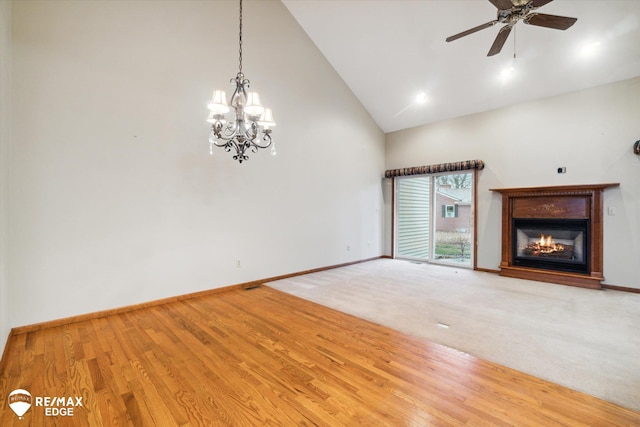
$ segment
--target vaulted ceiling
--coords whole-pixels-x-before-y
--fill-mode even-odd
[[[489,0],[283,0],[284,4],[358,98],[384,132],[389,132],[600,85],[640,76],[640,0],[555,0],[540,8],[536,12],[577,18],[577,22],[565,31],[517,23],[500,53],[489,58],[487,54],[502,25],[502,23],[448,43],[447,37],[496,19],[496,8]]]

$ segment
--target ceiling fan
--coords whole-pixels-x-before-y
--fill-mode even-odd
[[[492,26],[498,23],[502,23],[506,24],[500,29],[496,38],[487,55],[492,56],[500,52],[508,37],[513,26],[520,20],[527,24],[561,30],[565,30],[572,26],[578,19],[574,18],[538,13],[530,13],[537,9],[549,3],[554,0],[489,0],[498,10],[496,19],[449,37],[445,41],[450,42]]]

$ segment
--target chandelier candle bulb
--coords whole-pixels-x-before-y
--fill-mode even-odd
[[[258,123],[261,126],[267,131],[270,127],[274,127],[276,124],[274,120],[272,110],[269,108],[265,108],[264,111],[259,120]]]
[[[257,119],[261,117],[264,112],[264,108],[261,104],[259,94],[255,92],[249,92],[247,96],[247,104],[244,110],[247,116]]]
[[[208,109],[211,110],[212,114],[219,115],[223,115],[230,111],[226,101],[226,95],[224,91],[218,90],[214,90],[211,102],[208,105]]]
[[[226,123],[226,121],[224,117],[224,115],[216,114],[215,115],[213,111],[211,111],[207,119],[207,122],[213,124],[217,122],[221,122],[222,124]]]

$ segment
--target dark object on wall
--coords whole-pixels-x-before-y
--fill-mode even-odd
[[[633,147],[633,151],[636,155],[640,155],[640,140],[639,140],[637,141],[636,141]]]

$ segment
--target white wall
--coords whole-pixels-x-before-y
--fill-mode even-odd
[[[278,157],[260,151],[240,166],[222,148],[208,156],[206,104],[214,87],[232,91],[229,81],[238,72],[238,3],[226,1],[44,1],[14,2],[13,7],[13,114],[11,212],[11,322],[16,326],[127,305],[381,255],[382,248],[381,177],[384,167],[384,135],[279,1],[245,1],[243,72],[275,114]]]
[[[640,289],[640,178],[640,157],[632,153],[633,143],[640,138],[640,77],[613,84],[479,114],[441,122],[388,134],[386,144],[386,169],[481,158],[487,166],[478,175],[478,268],[498,269],[500,258],[501,197],[488,189],[497,188],[606,183],[619,183],[621,187],[605,190],[604,208],[615,207],[616,215],[604,217],[604,283]],[[556,174],[559,166],[567,167],[567,174]],[[385,252],[390,252],[391,243],[388,239],[385,244]]]
[[[11,3],[7,1],[0,1],[0,355],[4,349],[11,327],[9,313],[8,248],[9,223],[8,219],[9,197],[9,150],[10,130],[9,125],[11,116],[10,111],[10,72],[11,64],[10,60],[11,22]]]

